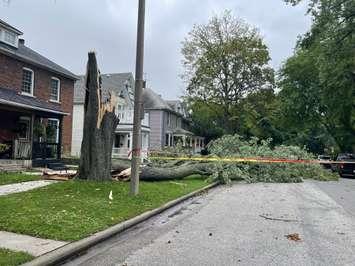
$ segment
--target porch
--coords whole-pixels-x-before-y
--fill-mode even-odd
[[[204,138],[202,137],[196,136],[191,132],[187,130],[181,128],[177,128],[174,132],[168,132],[166,133],[165,142],[165,146],[170,147],[177,146],[180,142],[180,144],[183,148],[188,150],[192,152],[193,153],[200,153],[204,148]]]
[[[0,166],[5,168],[11,165],[16,165],[25,167],[38,166],[44,166],[51,162],[55,162],[61,158],[62,122],[63,115],[42,111],[28,110],[0,104]],[[19,163],[23,161],[25,164]]]
[[[113,157],[124,158],[131,158],[132,144],[132,131],[116,131],[115,136],[112,153]],[[149,145],[149,132],[143,131],[142,132],[142,151],[141,153],[143,158],[146,158],[147,156],[148,149]]]

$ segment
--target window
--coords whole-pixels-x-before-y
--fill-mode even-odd
[[[51,143],[58,143],[59,141],[59,120],[57,119],[48,119],[47,127],[46,131],[47,135],[47,141]]]
[[[20,119],[18,123],[18,138],[22,140],[29,140],[30,130],[30,118],[28,117],[20,117]]]
[[[34,79],[34,73],[31,69],[25,68],[23,68],[23,72],[22,87],[22,91],[24,94],[33,95]]]
[[[170,145],[169,141],[170,143],[170,134],[165,134],[165,146],[170,146],[169,143]]]
[[[176,123],[176,127],[179,127],[180,129],[181,125],[181,118],[177,118]]]
[[[53,101],[59,102],[60,100],[60,80],[57,78],[52,77],[51,79],[50,92],[50,100]]]
[[[14,46],[17,46],[16,41],[16,36],[17,38],[16,34],[10,31],[6,31],[5,29],[4,34],[4,40],[5,42]]]

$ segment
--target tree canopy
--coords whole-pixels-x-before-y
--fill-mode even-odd
[[[276,94],[274,90],[274,73],[268,64],[270,59],[268,49],[259,34],[257,29],[232,16],[230,12],[212,18],[207,24],[195,26],[183,43],[183,63],[186,71],[184,77],[187,82],[187,100],[191,108],[195,129],[200,135],[205,135],[212,139],[224,134],[237,133],[246,138],[256,137],[263,138],[273,138],[273,145],[282,143],[292,145],[305,146],[314,153],[355,152],[355,0],[308,0],[308,15],[314,19],[309,31],[295,41],[295,53],[286,60],[278,72],[276,86]],[[283,0],[296,6],[303,0]]]
[[[355,2],[350,0],[310,0],[308,13],[313,17],[313,24],[310,31],[298,40],[295,54],[287,60],[280,72],[281,76],[280,83],[282,101],[284,106],[285,115],[288,119],[287,124],[292,128],[298,127],[298,131],[302,133],[317,132],[318,138],[326,137],[328,143],[323,143],[326,147],[333,139],[337,149],[342,152],[355,150],[355,37]],[[300,0],[285,0],[294,4],[299,4]]]
[[[238,107],[242,99],[252,92],[263,89],[269,89],[273,87],[274,79],[274,73],[272,69],[268,64],[270,59],[268,49],[259,33],[257,29],[234,17],[227,11],[220,16],[214,16],[207,24],[197,25],[196,24],[183,43],[182,53],[184,58],[183,63],[185,70],[184,77],[187,83],[187,98],[194,111],[201,114],[195,121],[201,126],[208,121],[214,127],[222,129],[221,131],[225,133],[232,133],[237,131],[237,124],[234,119],[239,113]],[[206,114],[211,114],[207,117],[206,118]]]

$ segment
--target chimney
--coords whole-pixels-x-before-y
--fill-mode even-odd
[[[24,45],[25,44],[25,40],[23,39],[19,39],[19,44]]]

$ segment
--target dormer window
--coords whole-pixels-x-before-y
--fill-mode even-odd
[[[17,46],[17,35],[14,33],[10,31],[6,30],[4,32],[4,42],[5,42],[11,45],[16,46]]]
[[[6,43],[8,45],[18,48],[18,46],[19,36],[23,34],[23,33],[10,25],[6,23],[0,19],[0,42]]]
[[[34,74],[33,70],[32,70],[28,68],[23,68],[22,86],[21,90],[23,94],[33,96],[34,80]]]

